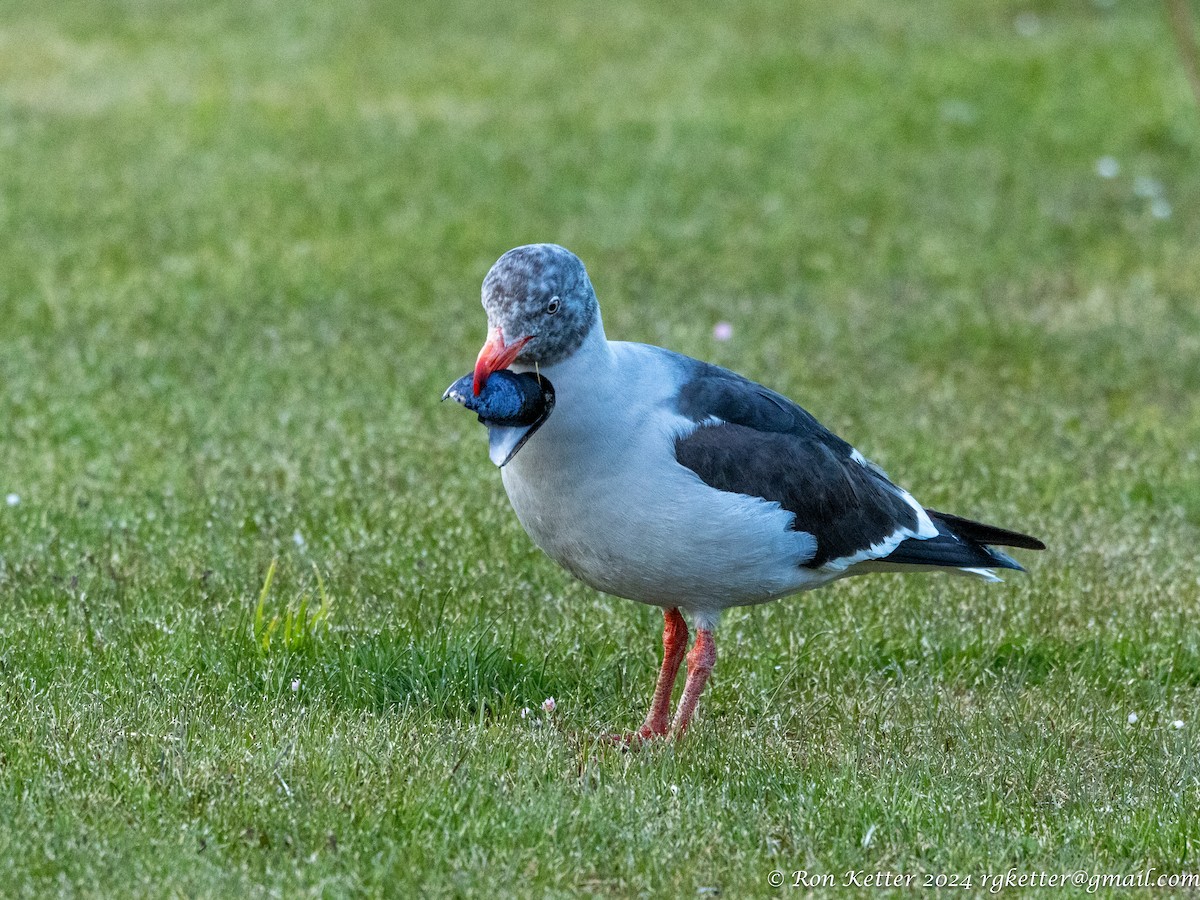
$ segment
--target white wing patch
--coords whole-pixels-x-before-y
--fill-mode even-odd
[[[935,538],[939,533],[937,528],[932,522],[924,508],[905,490],[895,487],[897,493],[916,513],[918,524],[918,530],[911,536],[923,539]]]
[[[867,458],[857,449],[852,447],[850,456],[851,460],[872,471],[890,483],[890,477],[884,469],[877,464]],[[896,487],[893,483],[892,488]]]
[[[986,581],[994,583],[1001,583],[1002,579],[989,569],[984,568],[966,567],[960,567],[956,570],[952,570],[979,577]]]
[[[893,552],[900,543],[907,538],[915,536],[909,528],[900,528],[891,535],[874,544],[869,547],[847,556],[831,560],[820,567],[822,571],[834,573],[841,573],[857,563],[879,559]]]
[[[906,491],[889,482],[889,487],[914,510],[917,520],[916,530],[905,527],[899,528],[887,537],[872,545],[847,556],[831,560],[820,567],[822,571],[841,573],[859,563],[880,559],[890,554],[905,540],[912,538],[923,540],[935,537],[940,533],[922,506]],[[865,465],[870,465],[855,451],[858,458]]]

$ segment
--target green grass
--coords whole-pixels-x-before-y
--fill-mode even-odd
[[[772,896],[770,870],[958,872],[1200,870],[1200,168],[1200,126],[1159,3],[1051,2],[635,4],[288,3],[0,2],[0,493],[21,498],[0,508],[0,883],[6,896],[533,895]],[[934,506],[1032,531],[1052,547],[1000,587],[962,579],[877,576],[725,616],[715,677],[688,740],[625,755],[592,736],[640,722],[659,659],[658,611],[587,591],[535,551],[510,512],[473,417],[438,402],[442,388],[470,366],[485,331],[477,290],[488,265],[506,248],[538,239],[566,243],[588,262],[612,337],[651,341],[731,366],[793,396]],[[1171,215],[1154,216],[1145,178],[1159,186]],[[733,323],[733,341],[712,342],[717,320]],[[1102,156],[1120,162],[1116,178],[1096,174]]]

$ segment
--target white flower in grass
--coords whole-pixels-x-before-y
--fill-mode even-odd
[[[525,719],[530,715],[531,711],[529,707],[525,707],[520,710],[520,718]]]
[[[724,321],[720,321],[714,326],[713,333],[713,337],[716,341],[723,342],[729,341],[733,335],[733,327],[731,323]]]
[[[1109,154],[1098,159],[1095,165],[1096,174],[1101,177],[1107,179],[1115,178],[1120,172],[1120,165],[1117,159]]]
[[[21,501],[21,496],[15,493],[10,493],[5,496],[6,504],[10,507],[16,507]]]
[[[1031,12],[1026,12],[1017,15],[1014,21],[1014,27],[1018,34],[1024,37],[1033,37],[1040,33],[1042,24],[1040,18],[1035,14]]]
[[[1136,196],[1143,199],[1150,199],[1163,196],[1164,192],[1162,183],[1150,176],[1141,175],[1134,178],[1133,191]]]
[[[1165,198],[1159,197],[1152,200],[1150,207],[1150,212],[1153,217],[1161,220],[1170,218],[1173,211],[1171,204]]]
[[[1130,725],[1134,724],[1138,721],[1139,717],[1136,712],[1130,712],[1128,715],[1127,720]]]
[[[548,714],[554,712],[557,705],[555,700],[552,696],[545,699],[542,704],[543,711]]]
[[[291,691],[294,693],[298,692],[300,685],[300,681],[298,678],[292,680],[290,686]]]
[[[966,125],[973,124],[978,118],[978,114],[974,106],[964,101],[957,99],[951,99],[942,103],[939,109],[939,113],[942,121],[953,124]]]
[[[1178,719],[1171,721],[1171,728],[1178,730],[1183,728],[1185,724],[1183,720]]]
[[[298,529],[294,533],[292,538],[294,543],[297,547],[302,549],[305,547],[306,543],[305,539]]]

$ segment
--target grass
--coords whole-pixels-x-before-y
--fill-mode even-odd
[[[997,873],[1083,869],[1096,873],[1200,871],[1200,553],[1200,124],[1160,5],[1121,2],[742,4],[349,4],[118,2],[0,3],[0,495],[15,495],[0,511],[0,882],[9,896],[524,895],[776,896],[768,872]],[[725,616],[715,679],[688,740],[623,755],[591,736],[639,722],[659,659],[658,612],[583,589],[536,552],[511,514],[473,418],[437,402],[443,387],[468,368],[485,333],[477,292],[486,267],[506,248],[536,239],[566,243],[588,262],[611,336],[656,342],[733,367],[792,395],[934,506],[1032,531],[1052,547],[1000,587],[960,579],[878,576]],[[733,340],[713,343],[718,320],[733,323]],[[1104,156],[1119,162],[1115,178],[1096,174]]]

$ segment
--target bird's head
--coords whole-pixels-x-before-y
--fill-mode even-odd
[[[556,244],[532,244],[509,250],[493,265],[482,283],[482,302],[488,318],[488,339],[478,357],[474,372],[473,391],[477,396],[490,375],[513,364],[550,366],[568,357],[581,346],[598,318],[599,308],[595,293],[582,262],[573,253]]]

